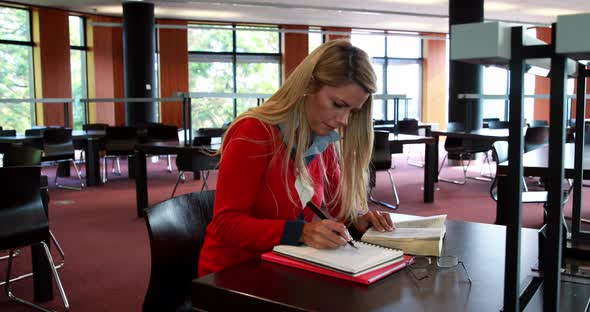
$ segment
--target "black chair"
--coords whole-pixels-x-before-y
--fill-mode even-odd
[[[15,137],[16,135],[16,130],[0,130],[0,137]],[[8,149],[14,144],[10,143],[0,143],[0,153],[7,150]]]
[[[532,120],[529,124],[528,126],[531,127],[545,127],[549,126],[548,121],[546,120]]]
[[[81,174],[75,161],[75,155],[74,146],[72,138],[72,130],[63,128],[48,128],[43,131],[42,136],[43,147],[42,162],[53,162],[58,164],[54,182],[57,187],[70,189],[81,190],[85,187]],[[58,183],[59,169],[59,163],[65,163],[72,162],[80,183],[80,187],[73,187],[62,185]]]
[[[207,191],[182,195],[157,204],[145,210],[146,222],[149,236],[151,256],[151,266],[150,279],[143,305],[143,312],[160,311],[192,311],[191,290],[191,280],[197,277],[199,256],[204,240],[207,226],[210,222],[213,214],[214,191]]]
[[[389,131],[374,130],[374,143],[371,157],[369,189],[369,200],[375,203],[394,210],[399,207],[399,198],[394,179],[391,173],[391,165],[392,159],[389,142]],[[394,205],[375,199],[372,194],[376,183],[376,171],[382,171],[387,170],[389,176],[395,200],[395,205]]]
[[[83,124],[82,129],[86,131],[106,131],[106,130],[109,126],[108,124],[102,123],[92,123],[90,124]]]
[[[491,129],[508,129],[509,127],[509,121],[504,121],[494,120],[488,122],[488,128]]]
[[[108,181],[108,175],[107,158],[113,158],[112,171],[113,173],[117,172],[120,176],[121,173],[119,157],[132,155],[134,154],[135,146],[138,142],[138,135],[136,127],[117,126],[113,127],[109,126],[106,130],[105,135],[105,152],[103,160],[103,167],[104,173],[103,178],[103,182]],[[115,163],[116,161],[117,171],[115,171]]]
[[[419,135],[419,131],[418,120],[414,119],[404,119],[398,121],[397,128],[397,132],[401,134],[415,135]],[[411,151],[409,149],[406,153],[406,160],[409,165],[422,168],[424,165],[424,161],[422,158],[422,162],[418,163],[410,160],[410,155]],[[409,144],[408,149],[412,146]]]
[[[0,168],[0,196],[2,200],[0,207],[0,250],[9,250],[9,254],[5,284],[5,291],[9,299],[42,311],[49,311],[42,307],[17,297],[10,291],[13,256],[14,249],[37,244],[41,245],[49,262],[50,268],[57,285],[66,311],[69,311],[69,304],[58,273],[46,242],[50,240],[49,227],[47,216],[44,210],[40,194],[40,174],[41,170],[39,166],[31,167],[10,167]]]
[[[184,152],[177,154],[176,161],[176,165],[179,172],[177,179],[172,192],[171,197],[174,197],[175,193],[180,182],[185,180],[184,175],[185,172],[192,172],[196,174],[203,172],[203,183],[201,187],[201,191],[210,189],[209,188],[207,181],[210,171],[216,169],[220,160],[219,156],[214,156],[204,149],[203,151],[193,150]],[[194,146],[205,145],[209,145],[211,138],[209,137],[208,143],[201,141],[197,141],[197,138],[202,139],[207,137],[196,137]]]
[[[472,155],[478,153],[484,153],[485,160],[482,166],[487,163],[489,167],[489,161],[487,152],[492,149],[492,141],[479,139],[477,140],[460,138],[458,137],[446,137],[444,147],[447,153],[444,158],[438,171],[440,181],[450,183],[461,185],[465,184],[468,178],[467,171],[471,162]],[[461,164],[463,172],[463,180],[451,180],[440,177],[440,174],[445,163],[449,157],[449,154],[454,154],[459,156],[459,160]],[[447,127],[449,131],[463,132],[465,128],[463,123],[455,122],[449,122]],[[485,177],[473,177],[473,179],[488,181],[492,180]],[[463,161],[467,158],[468,162],[466,166]]]
[[[153,124],[148,124],[146,131],[146,136],[147,142],[172,142],[179,143],[178,134],[178,129],[175,125]],[[171,159],[171,155],[167,155],[167,168],[168,172],[172,172]]]
[[[548,144],[549,136],[549,127],[545,126],[540,126],[536,127],[528,127],[525,132],[524,141],[524,153],[528,152]]]
[[[40,166],[42,151],[36,148],[29,146],[13,145],[9,150],[4,153],[3,166],[6,167],[35,166]],[[48,189],[48,177],[44,175],[40,175],[40,187],[41,197],[45,212],[48,214],[48,204],[50,199]],[[55,267],[59,269],[65,264],[65,253],[50,228],[49,233],[51,239],[57,248],[61,258],[61,262]],[[13,281],[32,276],[32,272],[13,279]],[[1,286],[4,283],[0,283]]]
[[[203,136],[218,137],[222,137],[225,132],[228,129],[226,128],[200,128],[198,129],[197,130],[197,136]]]

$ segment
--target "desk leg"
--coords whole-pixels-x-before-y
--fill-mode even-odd
[[[39,303],[51,301],[53,298],[52,278],[49,263],[42,245],[38,244],[31,246],[31,256],[33,275],[34,299],[35,302]],[[48,246],[49,246],[48,240],[47,242]]]
[[[86,186],[96,186],[101,184],[102,182],[100,175],[100,171],[99,140],[90,138],[87,141],[85,153],[86,157]]]
[[[137,217],[144,217],[144,209],[148,207],[148,201],[147,178],[147,172],[146,155],[144,152],[136,150],[134,159],[135,165],[135,178],[136,190],[137,212]]]
[[[435,175],[432,173],[437,171],[437,164],[438,163],[434,157],[434,148],[435,144],[425,144],[425,156],[424,179],[424,188],[423,201],[426,203],[430,203],[434,201],[434,191]]]
[[[508,205],[507,203],[510,196],[509,192],[511,191],[508,186],[507,175],[499,175],[498,173],[496,177],[497,181],[497,190],[496,213],[496,219],[495,224],[502,225],[507,225],[507,215],[506,208]]]

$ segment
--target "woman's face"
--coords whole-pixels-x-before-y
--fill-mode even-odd
[[[332,131],[342,126],[346,127],[350,114],[360,110],[367,99],[369,95],[361,86],[356,83],[352,82],[339,87],[323,86],[316,92],[308,95],[305,104],[305,110],[307,119],[313,133],[322,136],[328,135]]]

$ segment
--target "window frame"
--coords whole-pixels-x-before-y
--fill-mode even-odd
[[[81,73],[83,85],[84,94],[83,98],[88,98],[88,55],[87,57],[88,47],[86,31],[86,17],[79,15],[68,15],[68,22],[70,17],[75,17],[80,19],[81,25],[80,34],[82,38],[81,43],[83,45],[72,45],[70,41],[70,50],[82,51],[81,66],[82,73]],[[88,123],[89,119],[88,102],[83,105],[83,117],[82,124]],[[70,127],[75,128],[74,107],[73,108],[74,102],[72,102],[72,115],[73,123]],[[72,87],[73,85],[73,79],[72,81]],[[73,93],[71,97],[74,97]],[[71,55],[70,60],[71,62]]]

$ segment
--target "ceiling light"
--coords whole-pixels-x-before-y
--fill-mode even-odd
[[[402,3],[406,4],[425,5],[429,5],[442,3],[446,3],[448,1],[440,0],[384,0],[384,2]]]
[[[376,28],[393,29],[404,30],[408,29],[417,30],[426,29],[430,29],[433,25],[426,23],[404,22],[388,22],[380,24]]]
[[[518,6],[514,4],[510,3],[502,2],[493,2],[485,1],[484,6],[484,11],[507,11],[512,10],[518,8]]]
[[[540,16],[555,17],[559,15],[567,15],[579,13],[578,11],[570,10],[566,9],[552,8],[533,8],[535,9],[531,9],[524,11],[524,13],[534,15]]]
[[[231,19],[238,18],[242,16],[239,12],[235,12],[214,10],[177,9],[173,8],[163,8],[157,7],[155,10],[155,14],[159,16],[170,16],[186,18],[198,18],[221,19]]]
[[[98,6],[93,8],[94,11],[99,14],[116,15],[122,15],[122,5],[107,5],[103,6]]]

